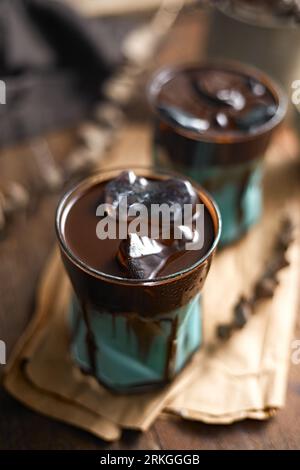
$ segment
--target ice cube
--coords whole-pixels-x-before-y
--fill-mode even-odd
[[[261,104],[247,111],[241,116],[235,118],[236,123],[237,127],[241,130],[251,130],[257,127],[262,125],[268,121],[273,117],[276,112],[276,107],[273,105],[268,105],[268,106]]]
[[[253,95],[261,97],[262,96],[266,93],[266,87],[261,83],[259,81],[252,77],[247,77],[246,80],[247,85],[253,94]]]
[[[135,204],[143,204],[149,209],[151,209],[151,204],[166,204],[170,206],[177,205],[182,207],[186,204],[194,204],[199,200],[196,192],[188,181],[182,180],[178,178],[174,178],[165,180],[153,180],[138,176],[132,171],[123,171],[118,177],[108,183],[105,188],[106,202],[117,208],[124,197],[127,197],[127,207],[129,208]]]
[[[106,202],[110,204],[114,207],[118,207],[122,199],[126,196],[128,205],[138,202],[143,199],[143,194],[145,194],[148,181],[144,178],[139,177],[132,171],[123,171],[119,176],[112,180],[106,185],[105,192]]]

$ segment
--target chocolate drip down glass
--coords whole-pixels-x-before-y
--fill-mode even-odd
[[[113,271],[96,269],[94,265],[93,249],[96,257],[106,256],[102,250],[103,245],[101,241],[90,241],[86,236],[86,226],[94,219],[78,216],[75,224],[70,215],[73,207],[79,206],[85,195],[99,186],[105,185],[120,174],[120,170],[110,170],[88,178],[64,196],[59,205],[56,218],[56,228],[62,259],[74,289],[74,295],[70,307],[71,353],[78,366],[87,373],[91,374],[107,387],[119,392],[141,390],[167,383],[180,371],[202,343],[202,327],[200,293],[211,265],[212,258],[219,240],[221,227],[220,216],[216,205],[206,191],[197,186],[193,186],[208,215],[211,225],[211,238],[200,258],[179,270],[150,279],[136,279],[124,277]],[[163,184],[171,175],[149,169],[134,169],[135,174],[143,178],[150,178]],[[85,244],[85,249],[89,254],[91,262],[82,259],[74,248],[79,239]],[[84,207],[84,211],[95,206],[89,202]],[[69,235],[66,227],[70,218]]]
[[[223,63],[210,63],[164,68],[157,72],[150,83],[148,96],[154,115],[153,160],[157,168],[172,169],[193,178],[212,194],[220,209],[222,218],[222,227],[221,244],[225,245],[239,239],[248,229],[260,219],[262,208],[262,192],[263,158],[274,131],[282,121],[286,113],[287,99],[281,88],[262,72],[242,64],[229,62]]]

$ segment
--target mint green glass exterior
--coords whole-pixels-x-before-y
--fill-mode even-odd
[[[220,241],[220,245],[226,245],[238,239],[254,225],[261,218],[263,204],[262,197],[262,188],[261,184],[262,176],[262,165],[261,163],[254,166],[248,174],[247,165],[241,165],[234,168],[211,168],[205,181],[205,175],[201,172],[194,172],[193,178],[205,187],[208,185],[208,181],[212,182],[216,180],[220,182],[219,186],[211,190],[211,193],[219,207],[222,219],[222,231]],[[223,176],[223,182],[221,182]]]
[[[261,158],[243,163],[231,165],[211,165],[199,158],[198,167],[195,161],[193,165],[188,166],[180,164],[171,160],[167,155],[165,150],[161,148],[159,144],[155,142],[154,147],[154,164],[159,168],[170,170],[175,170],[188,176],[208,190],[213,197],[220,210],[222,221],[222,229],[220,241],[220,246],[229,244],[237,240],[255,224],[259,221],[262,213],[263,203],[262,185],[263,167],[263,159]]]
[[[192,178],[211,194],[219,207],[222,220],[222,229],[220,244],[225,245],[240,239],[243,234],[254,224],[259,221],[262,211],[262,191],[263,159],[273,134],[285,117],[287,108],[287,97],[283,90],[269,77],[262,72],[243,63],[224,61],[188,64],[165,67],[157,71],[150,83],[148,89],[148,100],[154,114],[153,137],[153,158],[156,168],[170,171],[170,169]],[[269,120],[254,127],[236,132],[231,129],[220,131],[213,127],[200,132],[194,129],[192,124],[187,124],[183,118],[179,123],[176,117],[170,115],[167,111],[168,106],[173,106],[168,93],[177,89],[171,87],[166,94],[161,93],[167,83],[175,79],[177,75],[189,77],[200,71],[214,68],[217,75],[219,70],[242,75],[246,78],[256,80],[260,83],[272,94],[276,108],[276,112]],[[190,101],[197,96],[187,93],[188,97],[183,111],[193,114]],[[179,89],[175,92],[180,93]]]
[[[106,312],[89,311],[89,316],[96,343],[96,378],[102,383],[113,390],[120,391],[133,390],[169,381],[181,370],[192,355],[200,346],[202,339],[202,328],[200,294],[197,294],[188,304],[165,314],[160,318],[151,319],[142,317],[135,313],[117,314]],[[87,330],[83,315],[77,302],[74,298],[70,311],[70,321],[72,333],[72,340],[71,351],[74,359],[82,370],[89,372],[91,368],[86,339]]]

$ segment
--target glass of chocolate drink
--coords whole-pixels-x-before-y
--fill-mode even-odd
[[[64,196],[58,207],[56,219],[56,229],[63,261],[74,289],[74,296],[70,307],[71,353],[75,361],[83,371],[94,376],[98,381],[117,392],[142,390],[169,382],[184,366],[201,344],[202,340],[200,292],[205,281],[220,236],[221,224],[217,207],[206,191],[184,178],[175,175],[144,168],[129,170],[111,170],[89,177]]]
[[[236,63],[213,63],[209,64],[164,68],[155,75],[149,86],[149,100],[156,117],[155,121],[153,158],[156,166],[162,168],[173,169],[189,176],[201,184],[212,194],[220,208],[222,219],[221,244],[227,244],[240,238],[260,218],[262,209],[262,191],[261,186],[263,157],[273,132],[282,120],[286,111],[286,98],[277,85],[269,78],[258,70]]]

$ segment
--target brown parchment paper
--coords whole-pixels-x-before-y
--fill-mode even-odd
[[[92,378],[84,375],[73,365],[69,352],[69,331],[67,321],[70,286],[56,250],[46,267],[40,285],[36,310],[31,323],[18,344],[4,376],[4,384],[7,390],[21,401],[37,411],[85,429],[108,441],[117,440],[121,435],[122,428],[146,430],[161,412],[175,414],[187,419],[199,420],[211,423],[228,423],[245,418],[265,419],[275,414],[275,410],[284,406],[292,335],[296,312],[299,287],[299,234],[295,232],[296,239],[288,251],[290,266],[280,271],[280,284],[273,299],[262,302],[245,328],[235,333],[229,341],[221,342],[216,339],[215,330],[217,324],[231,318],[233,306],[241,294],[247,294],[271,253],[271,248],[282,213],[289,212],[297,228],[299,224],[300,192],[294,162],[284,166],[277,150],[269,161],[265,187],[265,212],[262,221],[240,242],[219,252],[215,258],[203,292],[204,312],[204,345],[188,366],[171,385],[159,391],[132,395],[116,395],[101,386]]]

